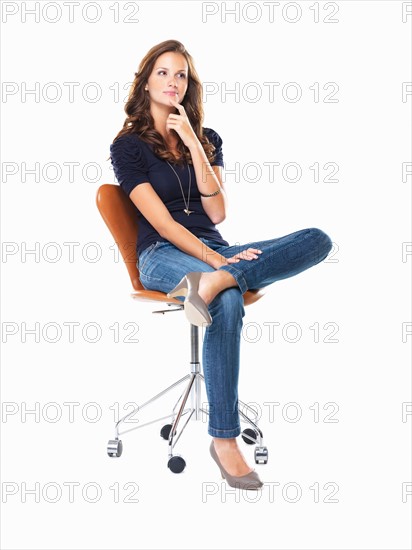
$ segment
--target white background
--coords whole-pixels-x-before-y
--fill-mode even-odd
[[[411,408],[410,367],[410,332],[410,255],[402,258],[402,243],[410,243],[410,176],[402,179],[402,163],[410,163],[411,95],[402,98],[402,82],[411,82],[411,15],[402,22],[402,11],[411,4],[394,1],[302,2],[275,6],[273,22],[264,3],[239,3],[239,20],[223,11],[235,8],[235,2],[110,2],[98,2],[101,14],[95,23],[96,11],[91,2],[75,7],[72,23],[64,3],[39,2],[39,19],[22,13],[35,2],[3,2],[2,45],[2,244],[2,491],[2,548],[13,549],[218,549],[411,549],[410,496],[411,487],[410,454],[411,416],[401,414]],[[170,38],[181,40],[194,58],[202,83],[214,86],[219,93],[204,96],[205,126],[215,129],[222,137],[226,171],[240,166],[240,176],[225,175],[230,211],[219,231],[231,244],[277,237],[305,227],[319,227],[330,235],[335,245],[333,256],[302,274],[270,286],[261,302],[247,307],[244,323],[239,394],[243,401],[256,403],[262,414],[260,424],[269,452],[269,464],[256,467],[266,485],[259,495],[230,491],[208,453],[207,422],[191,422],[175,449],[187,462],[186,471],[176,476],[167,469],[167,443],[159,437],[160,423],[123,435],[123,457],[113,460],[106,455],[106,441],[114,436],[114,404],[140,403],[187,373],[189,356],[188,324],[183,314],[152,315],[159,305],[132,301],[130,280],[123,264],[115,260],[113,241],[95,206],[96,191],[101,184],[115,182],[108,157],[110,144],[124,122],[124,100],[140,60],[153,45]],[[299,181],[287,181],[281,171],[289,163],[297,163],[302,171]],[[100,100],[86,99],[88,82],[101,88]],[[126,343],[127,323],[134,323],[138,342]],[[336,182],[328,182],[326,163],[337,164]],[[272,182],[263,163],[280,162]],[[238,82],[240,97],[222,93],[224,86],[232,90]],[[272,102],[264,82],[277,82]],[[333,502],[327,502],[331,483],[339,487]],[[241,444],[246,457],[253,464],[253,448]],[[24,173],[24,162],[29,170],[38,163],[39,176]],[[99,325],[102,337],[93,344],[93,326]],[[78,83],[71,102],[66,82]],[[255,170],[247,162],[261,166],[262,176],[254,182]],[[69,339],[69,322],[77,323],[73,343]],[[314,182],[313,164],[319,163],[320,179]],[[67,403],[77,403],[71,423]],[[320,419],[315,423],[313,404],[319,403]],[[271,341],[267,323],[278,323]],[[53,102],[52,81],[62,97]],[[336,326],[335,342],[327,342],[332,326]],[[66,243],[76,243],[72,262]],[[77,483],[71,502],[67,483]],[[92,422],[96,409],[89,403],[96,403],[102,417]],[[102,498],[93,504],[94,488],[98,487]],[[72,179],[65,163],[76,163]],[[313,488],[318,483],[320,499],[315,503]],[[22,93],[38,86],[39,96]],[[290,82],[302,91],[297,101]],[[38,326],[38,337],[23,332]],[[119,325],[119,342],[114,338],[114,323]],[[335,406],[334,422],[324,422]],[[23,493],[38,486],[39,496]],[[38,416],[23,412],[38,406]],[[314,324],[319,325],[319,342],[315,340]],[[124,22],[137,6],[133,22]],[[216,11],[216,15],[202,16],[204,10]],[[170,412],[166,401],[159,414]],[[294,487],[302,494],[294,503]],[[256,88],[263,94],[254,102]],[[92,261],[97,248],[102,257]],[[118,503],[113,488],[119,484]]]

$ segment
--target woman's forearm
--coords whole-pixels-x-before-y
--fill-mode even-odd
[[[215,173],[208,160],[200,141],[197,139],[189,148],[191,155],[195,172],[197,185],[200,192],[204,194],[210,194],[220,189],[220,193],[212,197],[201,197],[202,205],[206,213],[214,224],[220,223],[226,218],[227,200],[225,190],[220,186],[219,181]]]
[[[226,258],[213,250],[201,241],[192,233],[182,225],[179,223],[174,221],[166,225],[166,229],[160,235],[169,241],[182,251],[205,262],[216,269],[227,264]]]

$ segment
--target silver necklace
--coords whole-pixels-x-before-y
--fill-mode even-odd
[[[189,176],[188,196],[187,201],[186,201],[183,190],[182,184],[180,179],[178,175],[174,169],[168,161],[166,161],[175,174],[179,182],[180,188],[185,206],[186,207],[182,210],[188,215],[196,211],[190,210],[189,209],[190,198],[191,184],[191,173],[188,163],[187,165]]]

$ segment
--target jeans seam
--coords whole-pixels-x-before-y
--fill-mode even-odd
[[[248,289],[245,277],[243,271],[239,270],[238,270],[231,265],[227,265],[219,268],[219,270],[223,270],[228,272],[231,273],[236,280],[241,291],[243,295]]]

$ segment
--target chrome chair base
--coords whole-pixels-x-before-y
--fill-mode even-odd
[[[206,382],[201,371],[201,366],[199,360],[199,327],[190,324],[191,352],[190,368],[191,372],[124,416],[115,424],[115,438],[108,441],[107,450],[109,457],[120,457],[123,451],[123,442],[119,439],[121,435],[165,419],[172,418],[171,422],[163,426],[160,432],[161,437],[168,440],[168,467],[174,473],[180,473],[185,469],[186,463],[182,456],[173,454],[174,448],[190,420],[201,420],[202,414],[209,414],[207,409],[202,408],[201,397],[201,382]],[[172,413],[128,429],[120,431],[120,426],[136,413],[163,396],[184,382],[188,383],[173,408]],[[253,420],[239,408],[240,419],[250,425],[242,433],[242,439],[248,444],[256,444],[255,451],[255,463],[260,464],[266,464],[268,460],[268,450],[263,444],[263,435],[257,424],[257,413],[248,405],[239,400],[239,405],[253,415]],[[172,310],[161,310],[153,313],[165,313],[183,309],[183,305]],[[180,428],[180,422],[185,416],[183,424]]]

